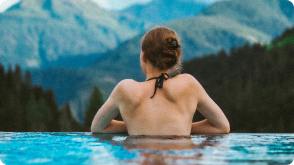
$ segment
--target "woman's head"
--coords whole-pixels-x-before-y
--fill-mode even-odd
[[[172,30],[168,28],[164,27],[157,27],[153,29],[152,29],[146,33],[142,40],[141,47],[142,51],[144,54],[145,58],[149,60],[153,66],[159,69],[160,70],[164,70],[169,69],[176,65],[179,61],[181,56],[181,49],[179,39],[175,32]]]

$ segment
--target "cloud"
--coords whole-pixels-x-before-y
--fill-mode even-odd
[[[91,0],[95,2],[99,5],[99,6],[107,9],[117,10],[122,9],[137,3],[146,3],[151,1],[153,0]]]
[[[91,0],[97,3],[100,7],[107,9],[114,10],[118,10],[123,9],[130,6],[134,4],[143,3],[147,3],[153,0]],[[13,4],[17,3],[22,0],[0,0],[0,12],[4,12],[7,8],[11,7]],[[219,1],[223,1],[221,0],[194,0],[197,1],[201,1],[207,3],[213,3]]]
[[[21,0],[0,0],[0,12],[3,12],[10,7],[15,4],[19,2]]]
[[[123,9],[137,3],[147,3],[153,0],[91,0],[97,3],[100,7],[107,9],[114,10],[118,10]],[[208,4],[220,1],[224,1],[222,0],[195,0],[193,1],[203,2]]]
[[[0,0],[0,8],[1,8],[4,1],[5,0]]]
[[[115,10],[119,10],[130,6],[136,3],[146,3],[151,1],[153,0],[91,0],[97,3],[100,7],[107,9]],[[21,0],[0,0],[0,12],[4,12],[5,10]]]

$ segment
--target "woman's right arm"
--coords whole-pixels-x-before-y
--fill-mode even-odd
[[[208,134],[226,134],[230,132],[230,125],[228,120],[223,112],[220,108],[209,96],[204,89],[196,79],[195,80],[195,87],[198,94],[198,102],[197,109],[206,119],[202,121],[198,122],[192,123],[191,134],[207,133]]]
[[[122,83],[119,83],[114,89],[113,91],[107,100],[98,111],[95,116],[92,122],[91,128],[91,132],[94,133],[127,133],[127,129],[125,123],[121,121],[112,120],[118,115],[119,111],[119,109],[117,104],[118,100],[117,101],[117,96],[120,92],[120,88],[122,88]]]

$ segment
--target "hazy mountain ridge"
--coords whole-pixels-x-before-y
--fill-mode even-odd
[[[233,1],[226,1],[217,3],[205,10],[201,15],[184,19],[176,20],[162,24],[162,25],[170,27],[176,30],[182,38],[182,46],[184,54],[183,60],[187,60],[197,56],[201,56],[206,54],[218,52],[222,48],[228,50],[233,46],[240,46],[247,42],[251,43],[258,42],[265,44],[270,42],[277,34],[281,34],[283,30],[293,25],[292,17],[289,11],[285,11],[285,4],[293,5],[286,0],[273,0],[269,1],[261,0],[256,0],[257,7],[249,1],[235,0]],[[88,96],[94,84],[98,84],[105,97],[107,97],[115,85],[121,80],[127,78],[131,78],[139,81],[144,80],[144,76],[140,69],[139,61],[140,47],[140,40],[143,33],[123,43],[116,48],[100,56],[98,60],[90,68],[78,70],[88,84],[80,88],[74,88],[78,83],[71,81],[68,85],[73,87],[68,89],[74,89],[76,94],[70,96],[69,100],[73,101],[77,105],[82,105],[85,96]],[[40,84],[46,84],[45,87],[54,87],[43,79],[39,77],[39,80],[33,82]],[[53,73],[51,78],[56,80],[60,79],[63,73],[59,71]],[[254,19],[256,24],[246,24],[246,20]],[[235,6],[248,6],[246,10],[239,10]],[[41,71],[37,74],[34,74],[33,77],[44,76]],[[64,101],[68,98],[59,98],[59,104],[62,99]],[[59,89],[56,93],[66,92]],[[263,32],[262,27],[268,29]],[[77,106],[76,110],[83,106]],[[238,15],[243,18],[237,19]],[[230,9],[231,5],[234,10]],[[225,12],[223,10],[231,10]],[[279,15],[281,19],[277,19]]]
[[[206,7],[210,5],[204,1],[192,0],[154,0],[146,4],[140,4],[134,5],[128,8],[121,11],[119,12],[128,15],[137,19],[140,19],[147,23],[154,24],[162,23],[168,21],[196,15],[206,8]]]
[[[135,18],[130,13],[125,11],[121,12],[107,11],[101,8],[96,4],[89,0],[84,1],[76,0],[69,1],[69,0],[24,0],[10,8],[5,12],[0,14],[0,22],[1,26],[0,33],[0,42],[4,44],[0,44],[0,59],[5,66],[19,64],[24,68],[39,68],[58,67],[63,66],[76,68],[85,67],[90,64],[101,54],[120,45],[123,41],[132,37],[149,27],[153,24],[139,16]],[[177,0],[170,1],[164,6],[165,1],[159,1],[157,0],[148,4],[141,6],[144,12],[149,10],[149,14],[158,14],[148,9],[155,9],[162,12],[161,17],[165,17],[162,21],[180,18],[196,14],[208,4],[194,0],[189,1]],[[171,7],[175,12],[171,12],[167,7]],[[68,59],[70,63],[64,64]],[[153,20],[153,17],[148,18]]]
[[[293,26],[294,22],[293,17],[294,9],[292,3],[286,0],[272,0],[268,1],[264,0],[249,1],[237,0],[233,1],[222,1],[210,6],[206,9],[202,11],[199,15],[192,17],[169,21],[165,23],[159,24],[161,25],[169,27],[177,31],[182,40],[184,59],[188,60],[196,56],[201,56],[206,54],[215,53],[222,49],[229,51],[232,46],[241,46],[247,42],[252,43],[256,43],[256,42],[264,44],[269,42],[287,28]],[[131,49],[140,45],[135,38],[133,44],[129,44],[130,47],[125,47],[125,49]],[[133,54],[138,54],[140,50],[132,50]],[[106,57],[111,56],[108,51]],[[292,5],[292,9],[288,7]]]
[[[239,23],[255,29],[259,30],[272,36],[273,38],[279,35],[283,31],[285,30],[285,27],[291,27],[294,21],[290,17],[285,14],[286,10],[285,6],[293,6],[290,1],[284,0],[255,0],[257,1],[250,0],[248,1],[237,0],[233,1],[224,1],[215,5],[208,7],[201,15],[208,16],[215,16],[213,15],[223,16],[228,18]]]
[[[51,67],[53,62],[57,63],[59,57],[78,56],[82,57],[91,54],[96,56],[110,49],[114,48],[123,41],[135,35],[144,28],[144,23],[136,20],[129,20],[127,16],[122,16],[117,13],[113,13],[100,8],[94,3],[88,0],[85,1],[75,0],[70,1],[66,0],[25,0],[15,5],[5,12],[0,14],[0,22],[1,26],[0,33],[0,40],[1,44],[0,49],[0,59],[4,65],[19,63],[23,68],[32,67]]]

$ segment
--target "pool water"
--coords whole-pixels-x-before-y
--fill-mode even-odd
[[[193,135],[190,137],[174,137],[170,136],[166,137],[135,136],[131,136],[115,134],[104,134],[78,133],[20,133],[0,132],[0,165],[27,164],[82,164],[121,165],[154,164],[192,164],[252,164],[290,164],[294,158],[294,134],[241,134],[235,133],[223,135]]]

